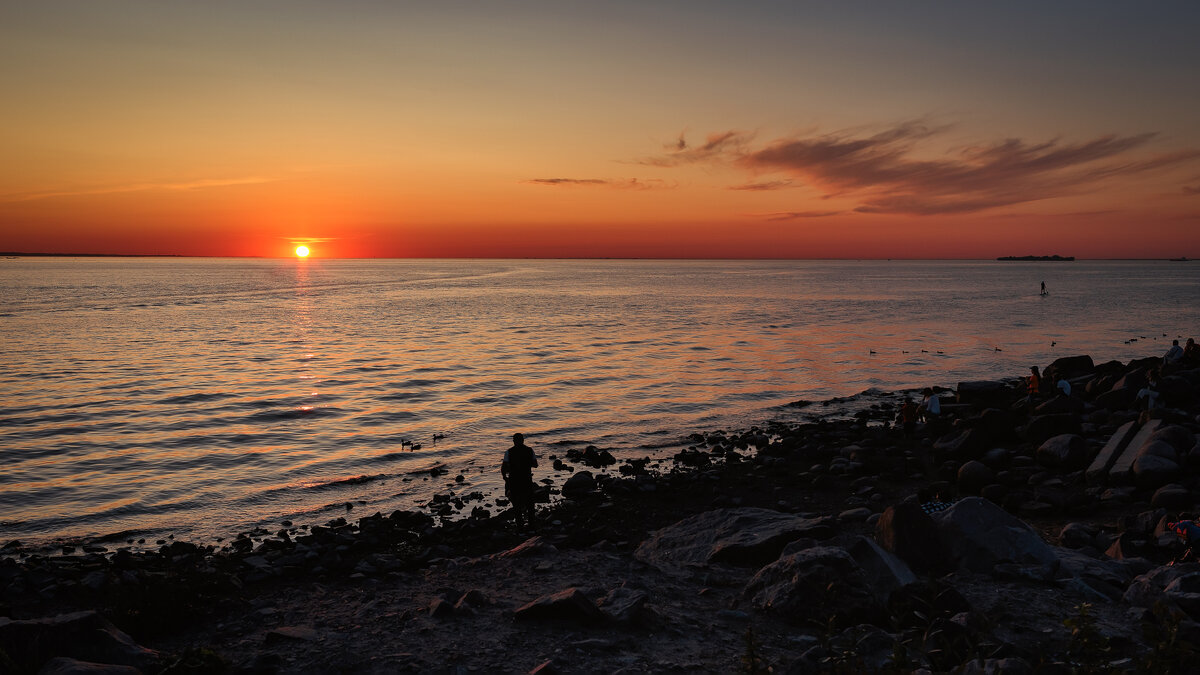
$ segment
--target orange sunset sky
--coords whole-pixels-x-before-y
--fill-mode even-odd
[[[384,2],[82,1],[5,3],[0,13],[0,251],[282,256],[303,242],[319,257],[828,257],[937,258],[1059,253],[1091,258],[1200,256],[1200,4],[1193,2],[861,2]]]

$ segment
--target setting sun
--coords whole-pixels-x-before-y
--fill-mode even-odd
[[[310,253],[309,247],[301,245],[296,247],[295,252],[296,256],[301,257],[307,257]]]

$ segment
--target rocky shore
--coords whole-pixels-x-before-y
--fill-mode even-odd
[[[155,551],[93,547],[50,556],[7,543],[0,569],[0,673],[740,672],[1189,672],[1200,637],[1200,564],[1179,559],[1186,544],[1165,525],[1193,513],[1200,495],[1200,366],[1163,366],[1161,358],[1097,364],[1082,356],[1060,359],[1044,369],[1045,382],[1070,381],[1072,396],[1050,395],[1027,401],[1023,381],[965,382],[942,395],[944,414],[909,437],[893,425],[901,396],[873,405],[851,419],[694,434],[691,446],[658,468],[643,460],[618,461],[601,449],[549,458],[562,500],[543,508],[533,531],[517,531],[505,513],[494,513],[468,494],[436,498],[429,512],[406,511],[242,534],[222,549],[174,541]],[[1161,407],[1139,411],[1137,395],[1154,373]],[[469,517],[439,522],[436,514],[469,513]]]

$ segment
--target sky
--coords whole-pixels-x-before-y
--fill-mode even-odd
[[[394,2],[54,0],[0,4],[0,251],[287,257],[299,243],[325,257],[971,258],[1034,254],[1103,258],[1200,256],[1200,2],[651,2]]]

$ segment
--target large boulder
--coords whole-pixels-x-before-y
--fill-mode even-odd
[[[958,493],[968,495],[980,495],[984,487],[995,482],[995,473],[983,462],[971,460],[965,463],[958,469],[957,478]]]
[[[1086,441],[1080,436],[1076,434],[1061,434],[1050,438],[1043,442],[1037,450],[1037,460],[1044,466],[1070,471],[1082,468],[1087,464],[1090,459]]]
[[[1171,375],[1162,378],[1158,384],[1158,390],[1166,406],[1174,407],[1182,407],[1191,404],[1196,397],[1195,388],[1183,377],[1176,375]]]
[[[634,552],[638,559],[673,574],[686,574],[690,569],[714,563],[747,566],[761,565],[777,558],[788,542],[804,537],[825,540],[835,533],[833,520],[828,518],[807,518],[762,508],[737,508],[713,510],[690,517],[653,533]]]
[[[1041,415],[1032,417],[1022,433],[1023,437],[1029,442],[1039,444],[1054,436],[1064,434],[1078,434],[1081,430],[1081,417],[1077,414],[1065,413],[1061,414]]]
[[[957,392],[957,402],[963,404],[969,404],[980,407],[986,407],[1007,408],[1014,396],[1014,391],[1006,383],[999,381],[967,381],[958,383]]]
[[[575,473],[563,484],[562,491],[564,497],[571,498],[575,498],[593,492],[596,487],[596,482],[593,474],[589,471],[580,471]]]
[[[924,512],[916,498],[910,498],[886,509],[877,522],[875,537],[880,546],[903,560],[914,570],[920,573],[939,574],[952,569],[945,554],[940,532],[936,524],[928,514]]]
[[[1195,444],[1197,440],[1196,435],[1189,431],[1187,428],[1180,425],[1170,425],[1161,428],[1154,432],[1150,439],[1151,442],[1161,442],[1169,445],[1175,450],[1177,454],[1186,454]]]
[[[1083,400],[1075,396],[1056,395],[1040,403],[1034,410],[1034,414],[1039,415],[1054,415],[1059,414],[1082,413],[1086,407]]]
[[[1070,379],[1090,374],[1095,371],[1095,366],[1091,357],[1087,355],[1079,355],[1081,356],[1064,357],[1057,359],[1043,370],[1043,379],[1052,385],[1060,379]]]
[[[1112,391],[1127,389],[1135,392],[1145,387],[1148,383],[1147,371],[1142,369],[1136,369],[1126,373],[1116,381],[1112,387]]]
[[[1051,568],[1057,564],[1055,553],[1031,527],[988,500],[976,497],[968,497],[959,501],[953,506],[933,516],[951,558],[959,568],[982,573],[991,573],[997,565],[1004,563]]]
[[[846,550],[837,547],[814,546],[783,557],[760,569],[743,590],[743,596],[756,608],[777,613],[795,621],[819,619],[823,622],[833,617],[840,625],[852,625],[865,622],[877,615],[885,598],[881,599],[872,587],[868,577]]]
[[[1175,480],[1180,474],[1180,468],[1178,464],[1170,459],[1154,454],[1140,454],[1133,463],[1133,470],[1136,485],[1143,489],[1157,489]]]
[[[1116,388],[1098,395],[1094,401],[1097,407],[1112,411],[1120,410],[1124,410],[1132,408],[1136,400],[1138,389],[1130,388]]]

